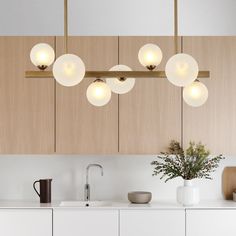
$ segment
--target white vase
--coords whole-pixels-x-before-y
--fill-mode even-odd
[[[199,188],[193,185],[192,180],[184,180],[184,186],[179,186],[177,189],[177,202],[183,205],[184,206],[191,206],[195,205],[199,203]]]

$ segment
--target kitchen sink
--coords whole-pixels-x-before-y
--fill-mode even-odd
[[[60,204],[60,206],[65,207],[104,207],[113,205],[110,203],[112,202],[101,201],[62,201]]]

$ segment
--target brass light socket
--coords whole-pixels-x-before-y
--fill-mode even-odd
[[[150,71],[152,71],[157,67],[155,65],[149,65],[145,67]]]
[[[123,82],[128,78],[124,77],[119,77],[118,80],[122,82]]]
[[[105,83],[104,80],[103,80],[99,78],[96,79],[92,82],[101,82]]]
[[[42,71],[43,71],[49,66],[44,65],[41,65],[37,66],[38,68],[39,69]]]

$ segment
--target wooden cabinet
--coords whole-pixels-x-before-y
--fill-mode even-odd
[[[54,37],[0,37],[0,109],[1,113],[0,118],[0,153],[13,154],[25,154],[30,153],[34,154],[47,153],[53,153],[54,149],[54,81],[51,79],[25,79],[24,74],[25,70],[34,68],[30,61],[30,50],[36,43],[43,42],[49,43],[53,48],[54,44]]]
[[[5,236],[52,236],[52,210],[50,209],[1,209],[0,212],[0,235]]]
[[[124,95],[119,95],[119,152],[125,154],[154,154],[164,150],[165,150],[171,140],[174,139],[180,141],[181,137],[181,90],[168,82],[167,79],[151,78],[142,78],[136,79],[136,83],[132,91]],[[163,59],[158,69],[160,70],[164,70],[166,62],[174,53],[173,37],[120,37],[120,54],[119,58],[120,64],[124,64],[129,66],[134,70],[146,70],[140,64],[138,60],[138,52],[141,46],[147,43],[155,43],[162,49],[163,55]]]
[[[216,210],[218,209],[211,210],[207,209],[209,210],[187,210],[186,213],[186,236],[209,236],[236,235],[235,221],[236,215],[236,211],[231,209],[229,210],[222,210],[224,209]]]
[[[152,154],[157,153],[166,148],[172,138],[180,141],[181,131],[181,93],[180,89],[173,86],[167,80],[154,78],[148,79],[137,79],[135,87],[130,93],[119,96],[119,104],[117,95],[113,93],[111,101],[109,104],[103,107],[95,107],[88,103],[86,96],[86,89],[93,79],[85,78],[79,85],[72,88],[66,88],[57,84],[56,97],[56,147],[57,153],[104,154],[114,154],[118,153],[125,154]],[[69,52],[77,54],[84,60],[87,70],[107,70],[118,63],[118,37],[70,37],[69,44]],[[174,53],[173,38],[169,37],[120,37],[119,42],[119,63],[127,65],[136,70],[145,70],[139,63],[137,55],[140,47],[148,42],[157,43],[162,48],[164,56],[163,61],[159,69],[163,69],[168,58]],[[58,57],[62,53],[63,43],[63,38],[57,38],[57,53]]]
[[[118,217],[119,215],[117,210],[96,210],[88,209],[84,210],[68,209],[63,210],[59,209],[54,211],[54,236],[63,236],[67,235],[72,236],[76,236],[80,235],[85,236],[95,236],[93,235],[102,236],[119,236],[119,231],[118,224],[119,220]]]
[[[118,96],[113,93],[110,103],[103,107],[95,107],[88,102],[86,96],[86,91],[88,86],[94,79],[85,78],[81,83],[74,87],[64,87],[58,84],[56,86],[56,153],[85,154],[114,154],[118,152]],[[118,41],[117,37],[70,37],[69,42],[69,52],[80,56],[84,62],[87,70],[109,70],[110,68],[118,63]],[[62,55],[63,43],[63,38],[57,38],[57,56]]]
[[[144,235],[153,236],[173,236],[171,235],[180,236],[185,236],[185,214],[184,210],[121,210],[120,215],[120,236],[146,236]]]
[[[166,147],[171,139],[180,139],[180,90],[163,79],[137,79],[134,89],[128,94],[119,96],[113,93],[110,103],[103,107],[94,107],[86,99],[86,89],[95,78],[85,79],[78,85],[74,87],[64,87],[58,84],[52,79],[24,79],[24,70],[36,70],[29,58],[31,48],[37,43],[46,42],[56,47],[56,56],[63,54],[63,37],[57,37],[55,46],[55,37],[0,37],[0,61],[1,65],[0,76],[0,108],[1,112],[0,123],[0,153],[14,154],[42,154],[55,152],[59,154],[118,154],[151,154],[158,153]],[[173,53],[173,39],[169,37],[120,37],[120,42],[118,46],[118,37],[69,37],[69,52],[79,55],[85,63],[87,70],[108,70],[119,62],[127,65],[136,70],[145,70],[138,62],[137,56],[139,48],[144,44],[150,42],[156,43],[162,48],[164,57],[160,69],[164,69],[165,62]]]
[[[197,108],[192,108],[185,104],[183,108],[183,134],[185,147],[189,141],[200,141],[205,144],[210,149],[212,153],[217,154],[221,153],[226,154],[236,154],[236,147],[235,143],[236,135],[236,89],[235,69],[236,53],[236,37],[183,37],[183,48],[184,52],[191,54],[198,60],[200,70],[210,70],[212,78],[202,79],[200,80],[205,83],[209,91],[209,98],[204,106]]]
[[[36,43],[45,42],[54,47],[55,37],[0,37],[0,112],[0,154],[44,154],[48,153],[73,154],[156,154],[165,149],[172,139],[180,141],[182,136],[185,148],[190,141],[201,142],[207,145],[212,153],[235,154],[236,148],[234,141],[236,137],[236,95],[235,91],[236,83],[235,76],[236,46],[236,37],[183,37],[183,51],[192,55],[198,60],[200,70],[210,70],[212,78],[200,79],[207,85],[209,92],[209,97],[207,102],[204,106],[197,108],[190,107],[186,104],[181,105],[181,89],[169,83],[166,79],[150,78],[138,78],[132,92],[119,96],[113,93],[110,103],[103,107],[94,107],[86,99],[86,89],[95,78],[85,79],[78,85],[74,87],[64,87],[58,84],[52,79],[24,79],[24,71],[36,69],[29,60],[30,50]],[[128,65],[134,70],[144,70],[138,60],[138,52],[140,47],[147,43],[157,43],[163,51],[163,60],[158,69],[163,71],[167,61],[174,53],[173,37],[119,37],[90,37],[69,37],[69,52],[79,55],[85,63],[87,70],[108,70],[117,63]],[[56,37],[56,52],[58,58],[63,52],[63,37]],[[181,123],[181,115],[183,115],[183,119]]]

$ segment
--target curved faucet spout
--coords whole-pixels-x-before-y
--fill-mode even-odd
[[[101,172],[101,176],[103,176],[104,172],[103,171],[103,167],[99,164],[89,164],[86,169],[86,182],[84,190],[84,195],[85,201],[89,201],[90,199],[90,192],[89,177],[89,171],[91,167],[96,167],[100,168]]]

